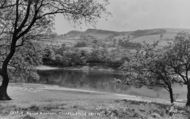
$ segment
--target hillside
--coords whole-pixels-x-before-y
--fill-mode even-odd
[[[159,41],[159,45],[162,46],[166,45],[169,42],[173,41],[176,35],[181,32],[185,32],[190,33],[190,29],[184,29],[160,28],[158,29],[148,29],[132,31],[126,31],[122,32],[106,30],[94,29],[88,29],[85,31],[71,31],[65,34],[58,35],[56,34],[52,34],[50,38],[45,40],[37,41],[42,47],[51,46],[60,46],[64,44],[69,47],[73,47],[77,46],[80,49],[88,51],[92,49],[95,45],[97,45],[101,47],[106,48],[111,51],[113,49],[120,49],[124,48],[125,49],[129,49],[133,50],[134,49],[139,48],[140,45],[145,42],[148,43],[153,43],[157,41]],[[83,46],[80,45],[82,44]]]
[[[105,30],[93,29],[89,29],[85,31],[71,31],[63,35],[57,36],[54,41],[50,43],[52,43],[55,45],[61,45],[62,43],[73,44],[74,44],[79,41],[91,41],[95,40],[103,42],[107,42],[107,43],[115,41],[116,42],[119,40],[128,40],[132,42],[141,43],[146,42],[150,43],[155,41],[160,40],[160,42],[166,42],[171,40],[180,32],[189,32],[190,34],[190,30],[188,29],[163,29],[159,28],[161,29],[148,29],[132,31],[121,32]]]
[[[106,30],[92,29],[86,29],[88,30],[81,32],[83,31],[71,31],[65,34],[64,35],[64,39],[74,39],[78,38],[78,40],[82,40],[80,39],[88,37],[93,37],[97,39],[98,40],[104,40],[110,37],[111,36],[115,37],[116,36],[123,34],[122,32],[110,31]]]

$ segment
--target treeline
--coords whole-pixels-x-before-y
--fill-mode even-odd
[[[76,47],[67,47],[63,44],[62,46],[58,48],[52,47],[48,47],[44,49],[43,57],[42,60],[44,65],[54,66],[58,67],[62,67],[79,66],[98,66],[96,65],[102,66],[114,68],[116,69],[122,66],[123,63],[125,58],[119,58],[117,59],[115,58],[113,53],[108,51],[106,48],[94,48],[87,50],[80,50],[80,48],[76,48],[81,45],[77,43]]]

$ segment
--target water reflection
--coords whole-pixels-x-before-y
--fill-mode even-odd
[[[40,75],[40,83],[50,84],[54,84],[65,87],[73,88],[86,89],[102,91],[108,92],[121,93],[136,95],[143,96],[151,97],[156,98],[164,98],[168,99],[169,97],[168,93],[165,89],[158,87],[153,87],[150,89],[146,87],[137,88],[132,86],[123,85],[114,81],[114,77],[116,79],[121,79],[126,78],[122,75],[114,72],[93,71],[84,72],[79,70],[47,70],[45,71],[38,71],[38,72]],[[173,87],[174,89],[174,96],[181,99],[185,97],[186,95],[186,86],[182,87],[178,85]]]
[[[39,71],[40,77],[41,77],[40,79],[41,83],[51,84],[55,84],[66,87],[73,88],[91,89],[96,90],[114,92],[119,92],[121,93],[126,91],[129,87],[130,86],[124,86],[120,84],[114,82],[114,78],[121,79],[125,78],[124,77],[124,76],[120,74],[107,72],[93,71],[86,72],[74,70],[50,70],[48,71]]]

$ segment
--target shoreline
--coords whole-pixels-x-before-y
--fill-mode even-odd
[[[91,72],[96,71],[100,72],[109,73],[119,74],[123,75],[122,71],[120,70],[118,70],[110,68],[104,68],[96,66],[92,67],[88,66],[83,66],[69,67],[55,67],[43,65],[42,65],[35,67],[36,70],[41,71],[57,70],[69,70],[76,71]]]

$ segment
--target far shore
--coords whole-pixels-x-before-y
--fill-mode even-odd
[[[43,65],[40,65],[34,68],[37,70],[54,70],[61,69],[59,67],[55,67]]]
[[[116,70],[111,68],[107,68],[96,66],[91,67],[89,66],[81,66],[67,67],[56,67],[44,65],[40,65],[38,66],[34,69],[41,71],[56,70],[71,70],[87,72],[92,71],[98,71],[106,73],[106,72],[109,73],[123,74],[121,70]]]

